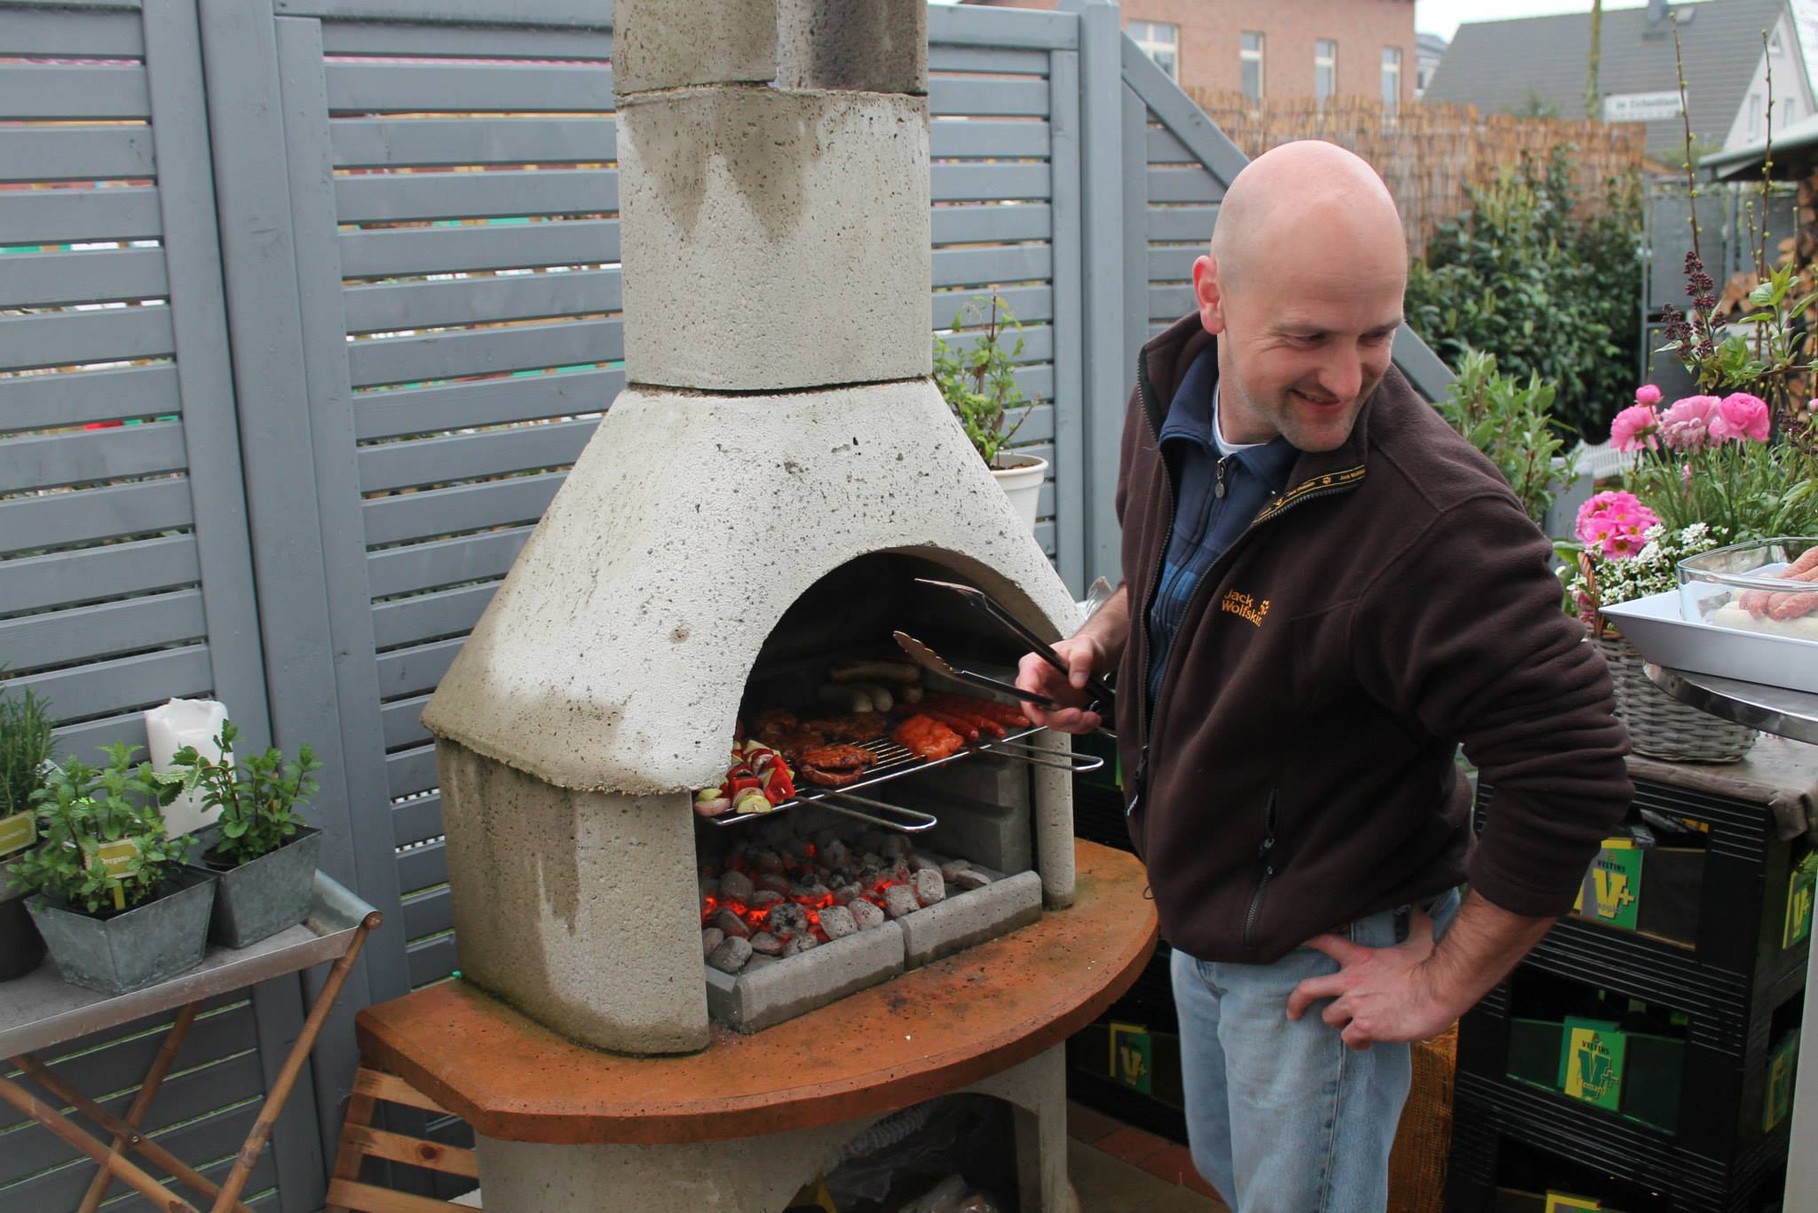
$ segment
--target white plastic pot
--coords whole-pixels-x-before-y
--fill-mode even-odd
[[[1032,532],[1035,527],[1041,486],[1047,474],[1048,462],[1038,457],[1018,454],[1001,454],[998,459],[999,466],[992,468],[992,474],[1004,491],[1027,529]]]

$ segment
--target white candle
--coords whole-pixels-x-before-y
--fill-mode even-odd
[[[215,700],[172,699],[164,705],[144,711],[150,759],[154,770],[162,772],[174,770],[171,759],[175,752],[187,745],[192,745],[205,757],[218,762],[221,752],[215,741],[228,718],[226,706]],[[200,791],[182,794],[163,810],[168,836],[175,837],[191,833],[211,823],[219,813],[219,809],[205,809]]]

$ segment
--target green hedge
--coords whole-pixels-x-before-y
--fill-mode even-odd
[[[1552,415],[1594,442],[1607,438],[1609,420],[1632,400],[1641,364],[1639,313],[1642,286],[1640,186],[1636,180],[1610,182],[1600,205],[1581,216],[1566,149],[1559,149],[1543,167],[1530,160],[1489,187],[1468,189],[1470,209],[1436,229],[1424,256],[1411,266],[1406,312],[1413,327],[1456,372],[1471,349],[1494,354],[1502,372],[1524,378],[1534,375],[1558,385]]]

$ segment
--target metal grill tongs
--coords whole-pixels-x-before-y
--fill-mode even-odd
[[[926,578],[916,578],[918,583],[940,588],[959,594],[965,602],[1011,632],[1064,676],[1071,671],[1050,645],[1000,604],[979,589],[964,584]],[[953,671],[949,665],[946,670],[962,681],[1000,691],[1049,709],[1061,706],[1051,698],[969,672]],[[1115,693],[1102,678],[1095,675],[1089,677],[1085,688],[1092,698],[1086,709],[1108,720],[1114,715]],[[921,658],[903,644],[904,633],[896,632],[898,643],[921,663]],[[918,647],[932,656],[932,651],[917,642]]]

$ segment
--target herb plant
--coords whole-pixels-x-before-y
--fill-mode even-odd
[[[1466,349],[1459,363],[1457,375],[1438,407],[1450,425],[1492,461],[1512,487],[1532,521],[1541,523],[1563,484],[1570,483],[1576,473],[1577,446],[1564,456],[1566,433],[1551,414],[1557,390],[1532,372],[1524,385],[1517,376],[1498,373],[1496,355]],[[1556,469],[1554,459],[1563,457],[1563,463]]]
[[[132,763],[132,754],[139,748],[117,743],[106,748],[109,764],[99,769],[74,758],[50,772],[35,796],[39,844],[15,861],[14,874],[19,884],[71,909],[92,914],[133,908],[158,897],[183,860],[188,841],[167,838],[160,809],[180,791],[180,782],[154,773],[149,762]],[[110,863],[102,850],[128,852]]]
[[[311,774],[321,766],[309,745],[300,746],[296,761],[286,761],[277,747],[235,760],[232,747],[240,732],[230,720],[214,740],[222,755],[217,761],[186,745],[172,756],[172,765],[183,770],[184,789],[201,788],[206,807],[220,809],[220,838],[209,854],[229,866],[237,866],[267,854],[284,845],[304,823],[295,810],[319,789]]]
[[[16,697],[0,692],[0,818],[27,811],[32,805],[32,794],[40,785],[44,763],[51,757],[54,747],[52,736],[53,721],[45,701],[28,688]]]
[[[1038,401],[1026,398],[1015,380],[1016,360],[1024,348],[1021,326],[1008,306],[994,294],[987,301],[982,297],[966,304],[956,315],[952,327],[956,335],[966,327],[983,327],[971,348],[956,349],[938,334],[934,338],[933,378],[944,399],[955,414],[973,445],[989,467],[999,469],[999,455]],[[1011,425],[1009,418],[1011,410],[1025,410]]]

